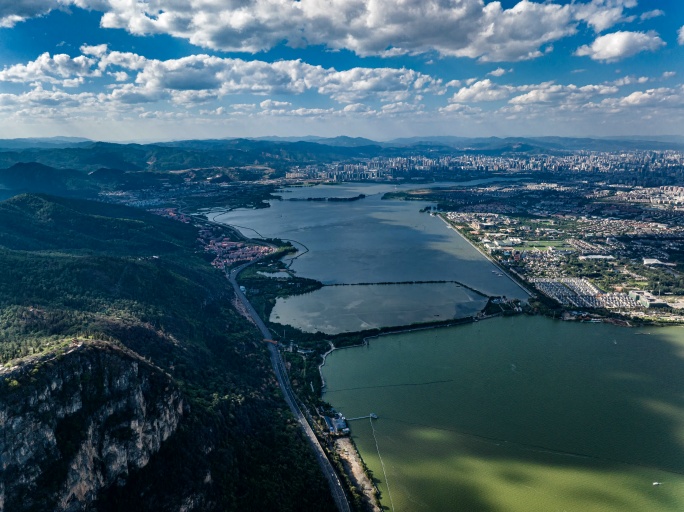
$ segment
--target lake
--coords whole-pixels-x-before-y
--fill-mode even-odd
[[[320,331],[329,334],[393,326],[439,321],[476,315],[488,304],[486,298],[454,283],[426,283],[418,284],[340,286],[329,286],[308,294],[294,296],[286,299],[278,299],[271,315],[271,321],[290,325],[306,332]]]
[[[350,422],[353,437],[367,465],[380,481],[383,505],[397,511],[641,511],[678,511],[684,509],[684,336],[683,327],[631,329],[604,324],[578,324],[537,317],[496,318],[458,327],[427,330],[375,338],[368,346],[335,351],[328,358],[322,371],[328,388],[323,398],[350,418],[376,412],[380,419]]]
[[[380,419],[352,421],[350,426],[361,455],[378,480],[384,506],[395,511],[635,511],[680,511],[684,504],[684,327],[630,329],[604,324],[573,324],[537,317],[496,318],[457,327],[424,330],[375,338],[366,347],[334,351],[322,371],[327,385],[324,398],[350,418],[376,412]],[[497,275],[495,266],[437,217],[417,211],[427,203],[381,200],[381,194],[394,188],[386,185],[342,185],[287,189],[283,198],[354,197],[362,193],[368,197],[352,202],[272,201],[269,209],[214,212],[215,220],[237,226],[245,235],[289,239],[302,250],[290,260],[290,270],[329,285],[313,293],[277,301],[270,320],[311,331],[337,332],[470,315],[482,306],[483,297],[453,282],[462,283],[489,295],[527,296],[512,280]]]
[[[346,284],[427,281],[457,281],[488,295],[503,295],[513,298],[526,298],[527,294],[514,282],[507,277],[497,275],[495,266],[438,217],[418,212],[429,203],[381,199],[384,193],[396,189],[392,184],[345,184],[290,188],[281,193],[283,198],[300,200],[273,200],[270,208],[253,210],[238,209],[226,212],[212,212],[208,216],[216,221],[234,226],[247,236],[291,240],[302,251],[290,261],[290,269],[301,276],[318,280],[325,284]],[[343,287],[325,288],[314,293],[309,297],[292,297],[278,303],[270,320],[315,331],[336,332],[361,330],[365,324],[403,325],[406,311],[427,311],[415,318],[424,322],[433,310],[433,318],[445,319],[444,297],[449,288],[444,286],[433,293],[415,293],[396,287],[374,288],[363,293]],[[370,313],[361,317],[348,315],[333,326],[321,314],[322,296],[329,311],[347,311],[351,308]],[[478,297],[474,302],[460,292],[455,293],[451,313],[462,311],[469,315],[481,301]],[[308,201],[300,199],[319,197],[351,198],[365,193],[366,198],[347,202]],[[372,311],[382,312],[382,318],[369,316]],[[406,185],[397,189],[418,188]],[[388,307],[377,307],[381,302]]]

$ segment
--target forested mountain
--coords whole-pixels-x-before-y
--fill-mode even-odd
[[[256,329],[231,307],[232,292],[223,275],[212,267],[196,242],[197,228],[130,208],[42,195],[19,195],[0,204],[0,362],[12,364],[0,368],[0,413],[5,421],[0,450],[3,455],[0,477],[0,502],[9,510],[327,510],[333,507],[325,481],[283,401]]]

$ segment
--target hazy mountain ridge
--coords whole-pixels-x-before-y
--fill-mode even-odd
[[[402,145],[408,147],[420,144],[429,145],[433,144],[451,147],[462,150],[496,150],[514,146],[518,144],[527,145],[536,149],[575,151],[583,150],[592,151],[649,150],[684,149],[684,138],[677,136],[647,136],[641,137],[585,138],[552,136],[530,137],[476,137],[472,138],[462,137],[438,136],[434,137],[412,137],[392,140],[386,143],[393,145]]]
[[[543,137],[471,138],[441,136],[435,137],[416,137],[379,142],[368,139],[341,136],[333,138],[293,137],[273,140],[241,138],[194,140],[182,140],[151,144],[122,144],[99,142],[79,142],[75,147],[31,147],[0,151],[0,168],[9,168],[18,163],[34,162],[53,167],[90,172],[103,168],[118,169],[128,172],[143,171],[166,171],[198,168],[251,166],[255,164],[266,165],[283,170],[292,165],[381,157],[397,157],[428,153],[434,155],[478,153],[493,155],[536,153],[561,153],[571,151],[684,150],[684,139],[679,137],[609,138],[576,138],[547,136]]]
[[[57,137],[31,138],[0,139],[0,151],[11,149],[46,148],[61,148],[76,147],[87,144],[92,143],[90,139],[78,137],[68,137],[58,136]]]

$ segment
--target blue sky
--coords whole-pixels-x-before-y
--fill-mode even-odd
[[[684,134],[684,3],[677,0],[576,0],[572,1],[394,0],[15,0],[0,4],[0,138],[66,135],[113,141],[279,135],[363,136],[379,140],[418,135],[505,136],[532,135],[586,136]]]

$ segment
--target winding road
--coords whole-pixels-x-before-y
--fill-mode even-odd
[[[283,361],[280,353],[275,345],[268,343],[271,361],[278,382],[286,401],[313,449],[317,460],[327,480],[337,507],[340,512],[352,512],[343,487],[338,476],[320,444],[310,425],[298,405],[297,400],[291,387]],[[259,260],[255,260],[232,269],[227,276],[237,296],[261,332],[265,339],[269,339],[273,336],[269,330],[238,285],[236,278],[242,270]]]

